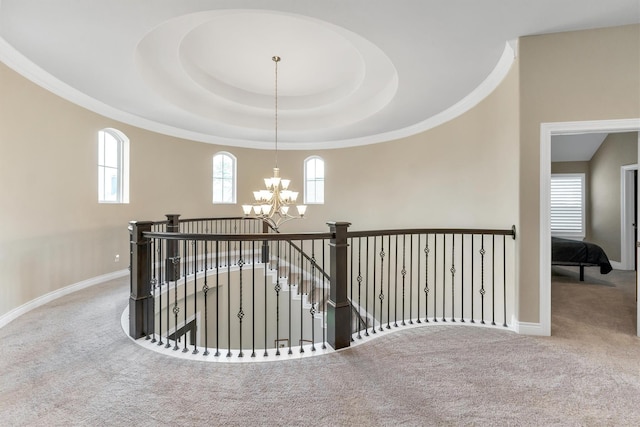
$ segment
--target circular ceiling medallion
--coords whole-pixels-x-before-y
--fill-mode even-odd
[[[367,118],[378,112],[392,101],[398,89],[398,76],[394,65],[380,49],[357,34],[327,22],[304,16],[264,10],[220,10],[194,13],[174,18],[156,27],[142,38],[136,49],[136,64],[144,80],[154,91],[180,109],[206,119],[211,133],[230,138],[238,133],[238,128],[246,128],[245,139],[271,140],[273,131],[275,80],[273,55],[283,58],[278,65],[278,116],[279,139],[294,141],[302,135],[329,133]]]

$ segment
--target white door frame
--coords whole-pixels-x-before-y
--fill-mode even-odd
[[[635,249],[636,245],[633,237],[633,231],[632,222],[637,224],[636,219],[633,219],[634,211],[634,184],[633,180],[634,176],[633,172],[638,170],[638,164],[626,165],[621,167],[621,258],[620,263],[623,270],[634,270]],[[638,145],[640,148],[640,132],[639,137]]]
[[[585,133],[611,133],[640,131],[640,118],[632,119],[606,120],[573,122],[559,122],[541,123],[540,128],[540,209],[539,240],[540,303],[539,307],[540,313],[540,325],[542,334],[551,336],[551,243],[550,220],[550,187],[551,165],[551,137],[557,135],[567,135]],[[638,325],[637,332],[640,337],[640,304],[638,304]]]

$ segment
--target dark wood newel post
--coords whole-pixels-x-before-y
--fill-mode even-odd
[[[179,256],[179,240],[166,240],[166,258],[165,265],[166,277],[168,281],[176,281],[180,276],[180,263],[176,261]],[[166,214],[168,222],[166,229],[166,232],[178,233],[180,231],[179,220],[180,214]]]
[[[151,333],[154,313],[154,303],[151,293],[151,262],[152,258],[151,250],[150,239],[143,236],[143,232],[150,232],[152,227],[153,222],[131,221],[128,228],[130,233],[130,290],[129,313],[129,333],[135,340]]]
[[[336,350],[350,346],[351,338],[351,323],[349,302],[347,298],[348,276],[347,268],[348,254],[347,229],[351,224],[347,222],[328,222],[332,236],[330,243],[330,289],[329,300],[327,304],[327,337],[328,343]]]
[[[268,241],[264,240],[262,246],[262,253],[261,258],[262,262],[266,264],[267,263],[269,262],[269,250]],[[265,234],[269,233],[269,226],[267,222],[263,221],[262,226],[262,233]]]

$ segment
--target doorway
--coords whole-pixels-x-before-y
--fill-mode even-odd
[[[621,166],[621,265],[621,269],[628,270],[637,270],[637,257],[635,257],[636,243],[638,241],[637,230],[637,197],[638,193],[637,188],[637,180],[638,164]]]
[[[640,131],[640,119],[624,119],[622,120],[611,120],[576,122],[541,123],[540,132],[540,216],[539,233],[540,237],[539,246],[540,256],[539,260],[540,282],[540,331],[542,335],[551,335],[551,244],[550,221],[550,189],[551,167],[551,138],[555,135],[573,135],[583,133],[602,133],[635,132]],[[640,305],[636,301],[637,313],[637,335],[640,336]],[[634,224],[638,224],[636,216]],[[640,146],[640,136],[638,142]]]

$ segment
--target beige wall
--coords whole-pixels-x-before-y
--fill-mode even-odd
[[[558,173],[583,173],[587,175],[589,174],[589,167],[590,163],[587,161],[574,161],[570,162],[551,162],[551,173],[555,174]]]
[[[519,47],[520,71],[520,181],[519,287],[519,317],[522,322],[540,323],[539,310],[540,266],[539,252],[540,196],[540,124],[547,122],[556,122],[635,118],[640,117],[640,25],[527,37],[520,38]]]
[[[42,295],[90,278],[128,268],[128,225],[129,220],[160,220],[165,213],[180,213],[184,217],[241,215],[241,206],[213,206],[211,202],[211,158],[217,151],[230,151],[238,160],[238,200],[240,204],[249,200],[252,189],[260,189],[263,177],[270,175],[273,162],[273,152],[219,146],[176,139],[119,123],[71,104],[33,84],[0,64],[0,186],[4,198],[0,228],[0,316]],[[278,154],[282,177],[292,178],[292,187],[302,190],[303,160],[311,155],[321,155],[326,161],[326,204],[310,206],[306,220],[287,223],[281,231],[326,231],[327,220],[351,221],[354,229],[401,227],[483,227],[508,228],[518,220],[518,71],[517,63],[499,88],[475,108],[458,118],[433,130],[399,141],[341,150],[289,151]],[[97,132],[104,127],[116,127],[130,138],[130,203],[126,205],[98,204],[97,199],[96,146]],[[115,253],[120,255],[120,262],[114,262]]]
[[[590,209],[591,219],[589,233],[589,240],[602,246],[610,259],[621,262],[621,166],[636,164],[638,159],[638,135],[636,131],[631,133],[618,133],[609,135],[591,159],[591,188]]]

